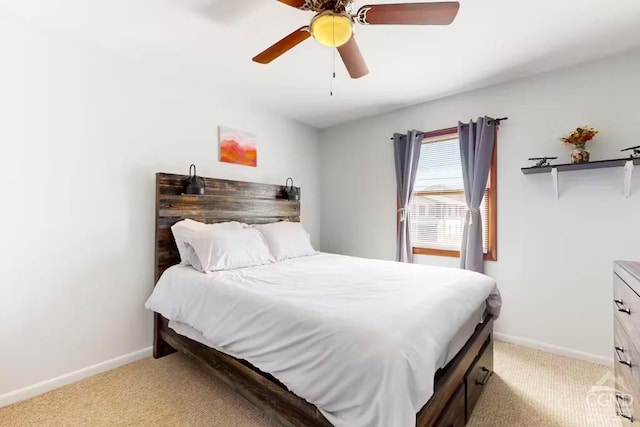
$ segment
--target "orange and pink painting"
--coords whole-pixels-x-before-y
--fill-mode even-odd
[[[231,163],[253,167],[257,167],[257,140],[255,136],[249,133],[242,131],[222,126],[219,126],[219,158],[221,162]]]

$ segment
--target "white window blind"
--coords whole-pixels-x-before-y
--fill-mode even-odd
[[[410,213],[411,217],[411,229],[413,246],[419,248],[459,251],[460,249],[467,208],[465,198],[459,147],[459,142],[456,135],[448,135],[444,137],[426,139],[422,146]],[[484,251],[487,252],[488,244],[488,190],[480,208],[482,215],[484,243]]]

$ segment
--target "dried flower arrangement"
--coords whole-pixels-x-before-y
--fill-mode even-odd
[[[577,128],[574,132],[561,138],[563,143],[574,145],[575,149],[572,151],[571,158],[572,163],[578,163],[589,162],[590,158],[590,153],[585,150],[585,144],[593,139],[599,132],[599,131],[589,126],[583,126]]]
[[[566,143],[578,146],[582,145],[591,140],[599,133],[599,131],[589,126],[583,126],[577,128],[574,132],[568,135],[561,138],[564,143]]]

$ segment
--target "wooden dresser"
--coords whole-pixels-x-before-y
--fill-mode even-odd
[[[625,425],[640,425],[640,262],[616,261],[614,265],[613,283],[614,289],[614,355],[616,386],[615,400],[617,413]]]

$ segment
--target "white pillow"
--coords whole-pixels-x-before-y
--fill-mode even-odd
[[[171,228],[181,260],[181,265],[190,265],[192,252],[186,249],[186,244],[187,238],[196,231],[200,230],[215,229],[241,229],[248,226],[238,222],[228,222],[212,224],[207,224],[189,219],[185,219],[174,224]]]
[[[261,233],[255,229],[249,228],[232,229],[227,227],[206,229],[196,231],[187,237],[187,244],[193,248],[198,261],[192,264],[194,268],[202,272],[229,270],[266,264],[273,262],[273,258]]]
[[[314,255],[318,253],[312,246],[310,240],[310,236],[304,229],[300,223],[284,221],[280,222],[254,226],[261,232],[267,243],[271,253],[278,261],[286,259]]]

